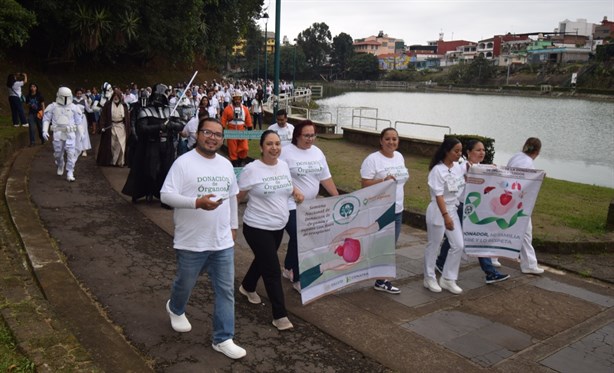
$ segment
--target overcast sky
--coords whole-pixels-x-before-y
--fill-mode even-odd
[[[461,40],[476,41],[488,38],[498,34],[552,31],[558,27],[560,21],[567,19],[574,21],[579,18],[583,18],[592,23],[600,23],[604,16],[614,22],[614,0],[281,0],[281,38],[286,35],[292,44],[298,34],[316,22],[323,22],[328,25],[333,37],[344,31],[354,39],[375,35],[381,30],[391,37],[403,39],[406,45],[423,44],[430,40],[438,40],[440,31],[444,33],[444,40]],[[268,31],[275,31],[275,10],[276,0],[264,0],[264,6],[269,14]],[[264,30],[264,21],[258,22]]]

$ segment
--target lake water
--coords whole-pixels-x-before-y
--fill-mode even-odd
[[[332,113],[332,120],[342,126],[358,126],[378,132],[396,121],[400,121],[449,126],[453,134],[475,134],[495,139],[495,164],[505,165],[510,156],[520,150],[528,137],[539,137],[543,143],[540,155],[535,161],[536,168],[545,170],[549,177],[571,181],[614,188],[614,103],[573,99],[434,93],[386,92],[351,92],[317,101],[322,111]],[[429,127],[399,123],[396,128],[401,135],[441,141],[447,129]],[[377,113],[373,110],[353,111],[356,116],[383,118],[392,121],[352,118],[352,110],[343,107],[362,107],[378,108]],[[324,117],[330,119],[330,115]]]

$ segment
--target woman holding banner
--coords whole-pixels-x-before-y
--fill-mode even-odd
[[[527,274],[541,274],[545,271],[537,265],[538,264],[534,248],[532,245],[532,222],[530,216],[529,218],[528,226],[523,238],[523,243],[520,252],[520,264],[521,272]],[[541,141],[537,138],[531,137],[526,140],[522,151],[513,155],[508,162],[507,167],[531,169],[535,169],[533,161],[535,160],[540,153],[541,147]]]
[[[287,163],[291,171],[293,185],[301,191],[305,200],[316,199],[321,184],[332,197],[339,194],[330,172],[324,153],[314,144],[316,137],[315,126],[311,120],[303,120],[296,125],[293,132],[291,144],[286,146],[279,158]],[[289,219],[285,228],[289,236],[288,248],[284,263],[283,276],[293,282],[294,289],[300,292],[297,236],[296,205],[294,198],[288,199]]]
[[[299,204],[303,199],[303,195],[293,187],[292,178],[287,163],[278,159],[282,149],[280,139],[276,132],[267,129],[262,135],[260,139],[261,158],[250,163],[245,166],[238,180],[240,191],[237,198],[240,202],[249,194],[249,198],[243,218],[243,233],[246,240],[254,254],[254,258],[245,276],[239,289],[240,293],[246,296],[249,302],[255,304],[260,304],[261,300],[255,289],[259,278],[262,277],[268,297],[271,302],[273,315],[273,325],[279,330],[285,330],[293,328],[292,323],[288,320],[281,280],[281,272],[277,251],[281,243],[283,232],[289,217],[288,202],[289,197]]]
[[[396,182],[395,223],[395,245],[398,240],[401,231],[402,215],[404,207],[404,186],[409,178],[409,173],[401,153],[397,151],[399,143],[399,138],[397,130],[390,127],[381,131],[380,136],[380,150],[371,154],[365,158],[360,169],[361,179],[361,186],[364,188],[391,179]],[[400,290],[392,285],[390,281],[383,279],[377,279],[374,285],[375,290],[387,292],[393,294],[399,294]]]
[[[484,144],[478,140],[472,139],[467,142],[463,152],[466,161],[461,165],[468,171],[471,166],[479,164],[483,161],[486,154]],[[506,280],[510,277],[508,274],[499,273],[495,267],[494,261],[490,258],[479,257],[478,260],[481,268],[486,275],[485,283],[490,284]],[[436,262],[436,270],[442,273],[450,247],[449,240],[445,236],[441,246],[440,253]],[[462,224],[463,206],[463,201],[460,199],[457,211],[458,216]]]
[[[424,275],[424,287],[433,292],[441,292],[442,288],[456,294],[461,294],[463,290],[456,284],[462,254],[464,247],[462,228],[457,213],[457,207],[459,203],[459,198],[463,193],[465,185],[465,170],[458,162],[462,152],[462,143],[455,137],[446,137],[433,157],[429,166],[428,184],[432,201],[427,208],[426,217],[428,243],[425,252]],[[448,237],[451,247],[439,283],[436,282],[435,266],[437,254],[444,234]]]

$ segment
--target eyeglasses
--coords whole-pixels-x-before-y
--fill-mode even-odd
[[[315,134],[302,134],[301,136],[306,139],[313,139],[317,137],[317,135]]]
[[[205,129],[201,130],[198,130],[206,137],[214,137],[217,139],[223,139],[224,135],[222,132],[215,132]]]

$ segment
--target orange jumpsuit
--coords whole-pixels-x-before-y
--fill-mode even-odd
[[[235,119],[235,105],[229,104],[224,110],[221,117],[221,122],[224,128],[224,129],[235,130],[245,130],[245,128],[252,128],[252,121],[251,116],[247,107],[241,104],[241,108],[243,111],[243,115]],[[228,139],[227,142],[228,151],[231,162],[233,162],[247,158],[248,148],[248,139]]]

